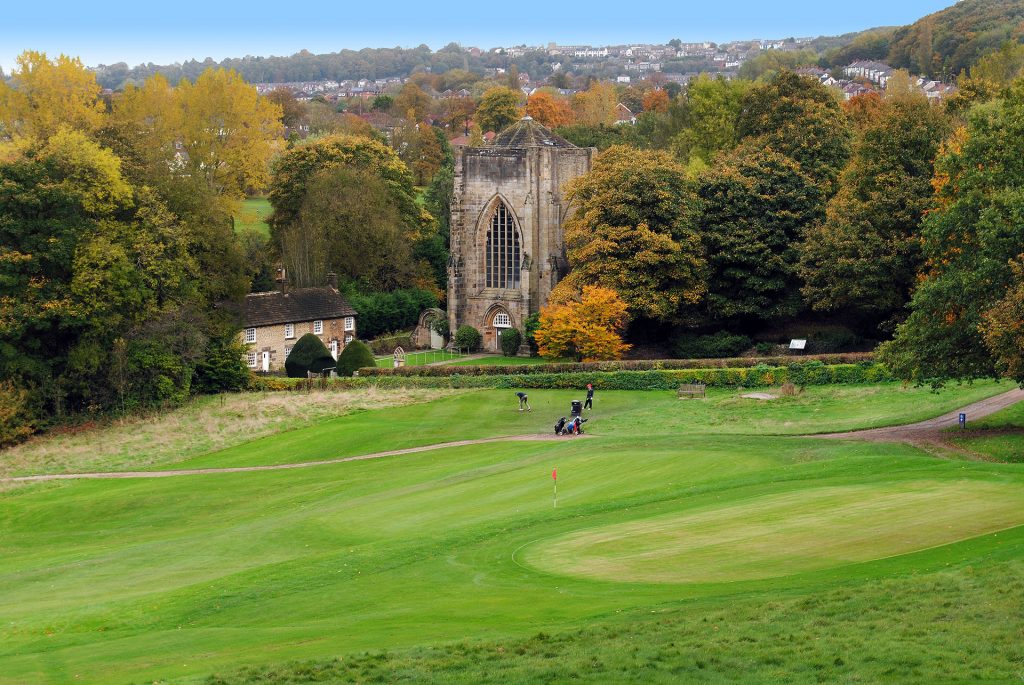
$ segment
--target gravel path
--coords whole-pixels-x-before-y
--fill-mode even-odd
[[[470,445],[514,441],[538,441],[569,440],[589,437],[585,435],[568,437],[543,434],[525,435],[456,441],[333,459],[284,464],[238,467],[182,469],[151,471],[96,472],[88,473],[50,474],[0,478],[0,483],[31,482],[82,479],[155,478],[195,475],[202,475],[294,469],[395,456]]]
[[[966,413],[969,426],[971,421],[990,415],[1024,400],[1024,390],[1017,388],[1007,392],[985,399],[935,418],[912,424],[865,430],[816,435],[813,437],[831,439],[865,440],[875,442],[900,442],[910,444],[931,451],[953,451],[973,457],[979,456],[954,445],[947,440],[948,434],[945,430],[959,425],[959,413]]]

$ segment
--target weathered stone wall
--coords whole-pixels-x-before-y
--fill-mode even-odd
[[[462,148],[456,152],[451,225],[451,259],[449,265],[448,306],[451,331],[466,323],[483,332],[485,349],[498,350],[497,333],[490,324],[496,311],[508,312],[513,327],[522,329],[524,319],[542,306],[566,269],[562,224],[570,210],[564,199],[564,185],[590,170],[593,149],[532,147],[528,148]],[[514,290],[486,288],[485,257],[487,234],[490,222],[500,200],[513,214],[519,230],[523,257],[520,288]]]

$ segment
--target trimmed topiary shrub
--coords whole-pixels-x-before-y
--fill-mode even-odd
[[[311,333],[307,333],[298,340],[285,361],[285,368],[288,376],[292,378],[305,378],[309,372],[321,374],[324,370],[334,368],[336,363],[329,351],[320,339]]]
[[[682,335],[673,342],[673,353],[680,358],[720,358],[735,357],[748,349],[751,345],[751,339],[745,335],[733,334],[726,331],[720,331],[712,335]]]
[[[457,329],[454,340],[456,347],[472,352],[479,348],[482,340],[482,337],[479,331],[471,325],[465,324]]]
[[[337,361],[337,374],[340,376],[352,376],[355,371],[361,368],[371,367],[375,367],[376,363],[373,353],[367,345],[357,340],[352,340],[342,351]]]
[[[516,356],[523,340],[522,333],[517,329],[511,328],[503,331],[500,339],[503,356],[512,357]]]

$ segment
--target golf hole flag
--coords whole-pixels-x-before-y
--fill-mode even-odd
[[[553,507],[557,507],[557,467],[552,469],[553,489]]]

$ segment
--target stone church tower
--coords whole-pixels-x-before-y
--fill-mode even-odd
[[[527,116],[499,133],[487,147],[456,149],[451,222],[451,255],[448,268],[448,320],[453,333],[466,323],[482,331],[484,351],[500,351],[500,334],[506,328],[522,329],[525,318],[545,304],[548,296],[567,269],[562,226],[570,211],[563,194],[567,182],[590,171],[594,148],[578,148]]]

